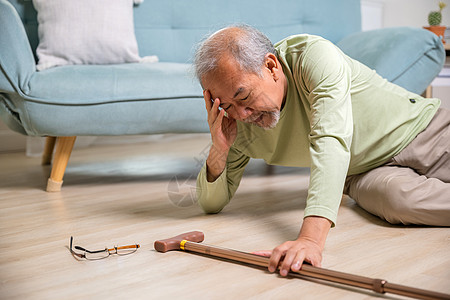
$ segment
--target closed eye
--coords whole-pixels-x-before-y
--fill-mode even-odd
[[[230,105],[227,106],[223,105],[225,106],[220,105],[218,106],[226,111],[232,106]]]
[[[242,101],[244,101],[248,99],[250,95],[250,92],[245,98],[239,99]]]

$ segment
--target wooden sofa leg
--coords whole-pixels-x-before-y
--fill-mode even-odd
[[[57,137],[55,156],[54,159],[51,174],[47,184],[47,192],[56,192],[60,191],[63,182],[63,178],[75,141],[77,137]]]
[[[56,140],[56,137],[54,137],[50,136],[46,138],[46,142],[42,158],[42,160],[41,164],[44,165],[50,165],[53,156],[53,152]]]
[[[429,85],[424,92],[423,92],[421,96],[425,98],[432,98],[432,87],[433,86]]]

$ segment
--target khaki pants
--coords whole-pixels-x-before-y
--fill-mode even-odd
[[[386,164],[365,173],[347,177],[344,193],[354,199],[359,206],[371,213],[393,224],[416,224],[440,226],[450,226],[450,110],[440,108],[437,112],[428,127],[422,132],[404,149]]]

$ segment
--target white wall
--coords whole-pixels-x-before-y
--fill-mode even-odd
[[[362,26],[364,31],[378,28],[404,26],[419,27],[428,26],[428,13],[439,9],[438,5],[439,0],[361,0],[362,14]],[[450,0],[440,0],[448,5],[442,12],[443,17],[441,26],[450,26]]]
[[[410,26],[417,27],[428,26],[428,15],[430,11],[436,11],[440,8],[438,6],[439,0],[384,0],[385,9],[384,20],[384,27],[405,26]],[[450,0],[440,0],[447,4],[447,6],[442,12],[442,21],[441,25],[446,26],[450,26]]]
[[[384,0],[361,0],[361,13],[362,31],[366,31],[375,29],[384,28],[384,7],[385,5]]]

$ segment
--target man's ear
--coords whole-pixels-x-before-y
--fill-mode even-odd
[[[281,70],[280,65],[280,63],[276,56],[272,53],[267,53],[265,56],[265,67],[269,70],[275,81],[277,81],[279,78],[279,71]]]

